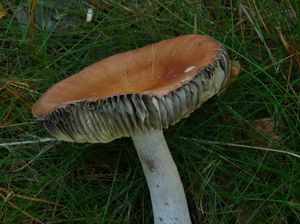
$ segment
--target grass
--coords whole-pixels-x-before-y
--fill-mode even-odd
[[[195,223],[300,223],[300,159],[294,156],[278,152],[269,152],[256,147],[272,148],[300,154],[300,105],[299,100],[300,86],[299,59],[300,35],[300,7],[296,0],[276,1],[272,0],[218,1],[118,1],[85,1],[94,8],[95,14],[91,23],[85,23],[87,3],[80,1],[56,4],[60,1],[42,1],[38,4],[33,0],[29,1],[32,7],[25,10],[31,19],[18,22],[18,11],[27,1],[3,1],[3,5],[7,15],[0,20],[0,223],[152,223],[152,215],[150,197],[140,164],[130,139],[121,139],[108,144],[75,144],[53,141],[39,142],[49,136],[35,121],[31,113],[31,106],[50,86],[102,58],[164,39],[193,32],[195,15],[198,21],[197,32],[211,36],[225,45],[232,59],[239,60],[242,66],[242,73],[223,95],[211,99],[189,117],[164,132],[182,178]],[[64,15],[58,24],[47,29],[41,25],[42,17],[48,14]],[[23,141],[33,141],[27,145]]]

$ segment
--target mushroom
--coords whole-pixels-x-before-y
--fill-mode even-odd
[[[163,129],[175,124],[183,118],[187,117],[205,101],[217,93],[226,81],[229,75],[228,66],[228,56],[224,48],[218,43],[206,36],[200,35],[184,35],[106,58],[86,68],[51,87],[33,106],[33,114],[46,130],[53,136],[61,140],[71,142],[107,143],[122,137],[131,137],[144,171],[150,192],[154,217],[154,223],[175,224],[190,224],[191,222],[183,186],[176,166],[172,158],[163,134]]]

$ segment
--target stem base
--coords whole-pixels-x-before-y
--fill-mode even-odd
[[[166,143],[162,130],[151,130],[149,132],[132,136],[133,141],[143,168],[147,181],[150,192],[154,217],[154,224],[191,224],[188,208],[183,186],[176,166]]]

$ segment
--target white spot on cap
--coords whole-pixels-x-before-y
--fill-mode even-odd
[[[185,73],[192,71],[196,66],[190,66],[186,68],[184,72]]]

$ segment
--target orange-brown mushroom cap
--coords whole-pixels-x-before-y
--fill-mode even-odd
[[[178,122],[181,118],[186,117],[209,98],[218,92],[228,75],[228,57],[226,52],[220,44],[203,35],[186,35],[166,40],[137,49],[115,55],[102,60],[88,67],[51,87],[33,106],[33,113],[42,124],[53,136],[66,141],[87,142],[109,142],[117,138],[133,135],[138,132],[153,128],[158,129],[165,128]]]

